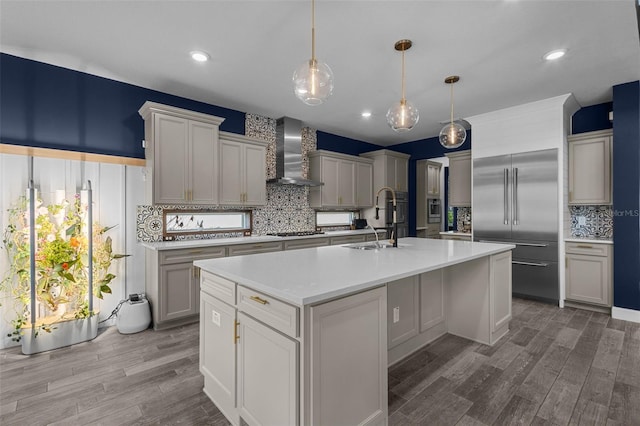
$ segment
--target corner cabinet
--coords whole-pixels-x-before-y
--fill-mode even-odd
[[[372,161],[353,156],[322,150],[309,152],[309,170],[310,178],[324,183],[324,185],[309,188],[309,198],[310,206],[316,208],[339,208],[344,209],[360,207],[369,207],[373,204],[372,167]]]
[[[612,301],[612,245],[603,243],[586,243],[567,242],[565,250],[566,254],[566,300],[571,301],[584,302],[605,307],[611,307]]]
[[[220,177],[219,184],[220,204],[228,205],[253,206],[266,205],[266,152],[267,142],[228,132],[220,132]]]
[[[467,150],[448,154],[445,155],[449,158],[449,206],[454,207],[471,207],[471,152]]]
[[[408,191],[408,165],[409,155],[385,149],[364,153],[359,156],[374,160],[374,180],[374,191],[384,186],[388,186],[396,191],[403,192]]]
[[[219,126],[225,119],[147,101],[140,109],[139,113],[145,121],[145,155],[147,167],[146,201],[151,204],[189,204],[214,205],[218,203],[218,140]]]
[[[611,168],[612,146],[612,130],[607,130],[568,136],[568,142],[569,150],[568,154],[569,164],[569,197],[568,204],[573,205],[612,205],[612,189]]]

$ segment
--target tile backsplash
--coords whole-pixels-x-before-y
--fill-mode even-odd
[[[464,223],[466,222],[470,223],[466,226],[470,229],[471,225],[471,207],[458,207],[456,211],[457,211],[456,218],[456,228],[459,232],[465,230]]]
[[[571,238],[577,238],[610,239],[613,237],[613,210],[611,205],[592,205],[590,206],[569,206],[571,221],[570,227],[571,231]]]
[[[252,208],[252,226],[254,235],[263,235],[267,233],[309,231],[315,230],[315,211],[309,207],[307,187],[271,185],[267,186],[267,202],[265,206]],[[158,242],[163,240],[163,209],[180,210],[200,209],[196,206],[159,206],[143,205],[137,207],[137,241],[152,242]],[[267,179],[275,178],[275,152],[276,120],[255,114],[246,114],[245,125],[246,135],[252,137],[268,141],[266,168]],[[308,177],[308,152],[317,149],[316,129],[304,127],[302,131],[303,177]],[[221,234],[207,234],[176,236],[176,239],[201,239],[242,236],[242,233],[223,233]],[[202,209],[211,209],[203,205]]]

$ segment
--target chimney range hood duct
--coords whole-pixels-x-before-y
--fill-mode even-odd
[[[302,125],[301,121],[287,117],[283,117],[276,120],[276,178],[268,180],[267,183],[272,183],[284,185],[313,186],[320,186],[325,183],[310,180],[303,177],[302,170]]]

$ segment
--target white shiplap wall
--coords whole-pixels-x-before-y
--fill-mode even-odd
[[[56,190],[64,190],[69,201],[81,189],[88,179],[92,182],[94,205],[94,220],[105,226],[118,225],[107,233],[112,237],[114,252],[130,254],[131,256],[114,262],[111,270],[117,277],[112,284],[113,295],[106,295],[99,305],[100,313],[100,320],[105,319],[126,294],[144,292],[144,249],[136,243],[136,205],[144,203],[144,189],[142,167],[82,161],[34,157],[34,183],[46,203],[50,202]],[[24,155],[0,154],[0,229],[4,230],[7,225],[8,215],[7,210],[27,188],[29,156]],[[11,299],[2,294],[0,310],[0,348],[15,344],[5,335],[11,330],[9,321],[15,316]],[[3,278],[8,268],[8,258],[3,246],[0,256],[0,273]],[[114,325],[114,320],[102,325]]]

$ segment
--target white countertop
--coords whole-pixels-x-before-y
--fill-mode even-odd
[[[567,242],[587,243],[594,244],[613,244],[613,240],[609,239],[601,239],[579,238],[565,238],[564,241]]]
[[[289,236],[285,237],[273,236],[258,236],[242,237],[224,238],[202,239],[155,242],[140,242],[140,244],[146,248],[160,251],[165,250],[189,248],[209,247],[266,242],[279,242],[287,240],[317,238],[323,238],[341,236],[367,234],[373,233],[372,229],[362,229],[359,230],[328,231],[322,234],[317,234],[301,236]],[[386,232],[382,230],[378,232]]]
[[[439,233],[441,235],[461,236],[466,237],[471,237],[471,232],[451,231],[444,231]]]
[[[498,253],[515,248],[514,245],[416,238],[400,238],[398,248],[388,248],[377,250],[362,250],[346,248],[342,245],[232,257],[197,261],[193,263],[204,270],[221,276],[237,283],[265,293],[294,305],[301,306],[319,303],[327,300],[375,287],[391,281]]]

